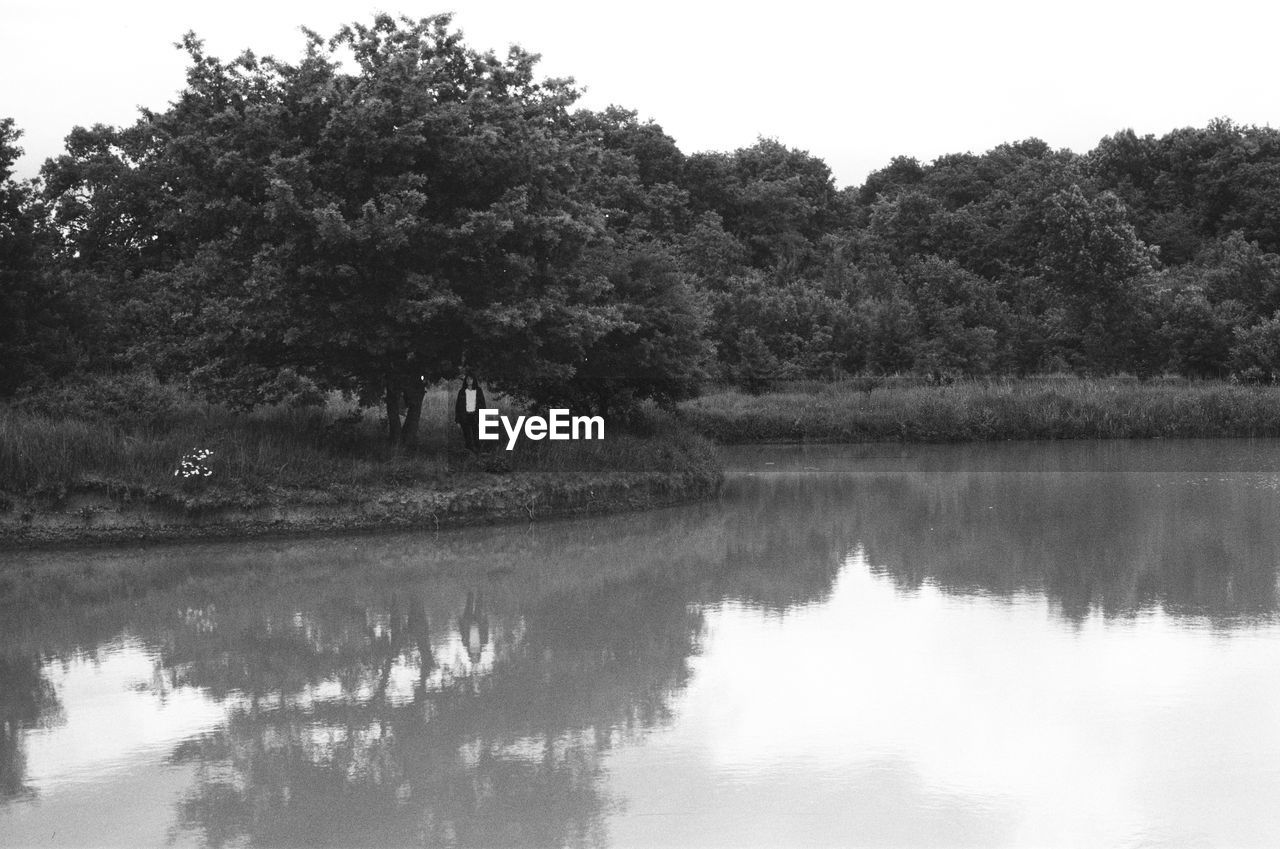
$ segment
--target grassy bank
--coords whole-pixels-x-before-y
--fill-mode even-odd
[[[903,386],[854,381],[804,385],[754,396],[732,390],[706,395],[682,405],[683,418],[698,432],[723,444],[778,441],[862,442],[879,441],[936,442],[1020,439],[1144,438],[1186,438],[1280,436],[1280,388],[1236,386],[1220,382],[1139,382],[1127,379],[1032,379],[960,382],[945,386]]]
[[[672,418],[652,411],[627,433],[611,427],[603,441],[554,442],[521,440],[514,451],[496,449],[477,456],[465,451],[452,416],[452,395],[446,387],[428,393],[417,447],[397,448],[386,444],[383,417],[337,397],[314,409],[273,408],[242,415],[197,400],[170,386],[129,377],[0,405],[0,521],[11,540],[21,520],[32,525],[31,540],[41,522],[59,529],[49,538],[64,539],[102,537],[91,518],[112,503],[189,515],[217,516],[222,526],[246,522],[288,524],[307,529],[405,526],[534,517],[672,502],[708,494],[720,477],[714,446]],[[202,464],[211,474],[187,478],[175,474],[184,456],[201,449],[211,452]],[[140,535],[181,537],[182,522],[172,522],[169,532]],[[121,533],[133,539],[140,524],[158,524],[155,514]],[[84,522],[65,519],[72,509]]]

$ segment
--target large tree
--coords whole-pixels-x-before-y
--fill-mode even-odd
[[[146,114],[129,133],[134,142],[124,175],[151,198],[128,220],[138,242],[170,245],[166,263],[136,269],[153,333],[140,347],[168,370],[185,374],[221,398],[246,405],[277,401],[308,386],[349,390],[386,403],[391,437],[412,442],[425,383],[454,376],[464,365],[513,390],[571,378],[587,348],[622,321],[607,278],[579,260],[585,248],[606,237],[607,220],[584,187],[601,164],[599,140],[582,129],[568,110],[578,95],[569,81],[535,79],[535,56],[513,47],[505,57],[468,49],[446,15],[416,21],[381,15],[368,25],[348,26],[328,40],[308,31],[306,52],[296,64],[246,53],[229,63],[206,55],[194,34],[183,40],[191,61],[186,89],[168,111]],[[69,179],[61,189],[71,197],[81,188]]]

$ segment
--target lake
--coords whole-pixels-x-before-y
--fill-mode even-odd
[[[490,529],[0,554],[0,846],[343,846],[1272,846],[1280,844],[1280,444],[1271,440],[757,448],[729,451],[730,473],[720,500],[648,513]]]

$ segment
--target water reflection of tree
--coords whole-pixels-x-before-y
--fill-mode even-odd
[[[724,555],[705,564],[700,571],[701,598],[712,602],[729,599],[774,612],[783,612],[791,607],[824,601],[829,597],[838,574],[858,537],[858,526],[846,507],[852,481],[801,475],[781,475],[737,482],[731,486],[732,509],[723,514]]]
[[[158,548],[97,558],[64,556],[43,565],[58,570],[57,593],[47,599],[40,584],[14,587],[12,616],[0,617],[0,632],[16,646],[61,657],[95,651],[126,631],[158,653],[157,690],[193,686],[233,707],[227,725],[184,744],[174,757],[194,765],[202,778],[182,809],[183,819],[214,844],[248,837],[267,843],[373,843],[433,840],[477,845],[599,843],[602,813],[611,804],[599,788],[600,759],[609,746],[667,721],[673,695],[684,688],[702,627],[701,604],[729,598],[775,610],[826,598],[855,530],[838,502],[816,487],[737,499],[725,509],[705,506],[486,535],[479,544],[472,535]],[[490,665],[449,667],[470,592],[482,590]],[[6,754],[4,767],[21,781],[22,761]]]
[[[61,706],[52,685],[44,673],[41,662],[36,657],[0,655],[0,801],[30,793],[25,781],[26,759],[23,743],[23,731],[54,725],[61,719]]]
[[[23,591],[24,609],[4,625],[22,645],[59,655],[94,650],[125,630],[159,653],[158,690],[193,686],[230,706],[227,724],[183,744],[173,757],[193,766],[200,779],[181,807],[182,820],[211,843],[240,842],[365,845],[427,841],[468,845],[582,845],[603,843],[603,815],[613,803],[602,790],[601,759],[611,746],[668,721],[673,696],[685,686],[702,629],[702,604],[728,598],[777,610],[826,598],[854,535],[841,505],[818,489],[794,489],[732,503],[493,534],[480,543],[466,536],[160,549],[140,553],[134,562],[110,556],[112,575],[93,575],[97,595],[75,587],[47,603],[32,603],[39,588]],[[482,607],[486,664],[476,664],[462,646],[467,593],[475,593],[470,615]],[[184,581],[166,589],[161,578],[174,557]],[[78,568],[72,560],[56,564],[67,576]]]
[[[1279,546],[1271,526],[1274,493],[1153,475],[993,474],[948,470],[931,474],[781,475],[734,482],[725,504],[479,535],[414,536],[160,549],[105,557],[58,555],[62,589],[51,599],[13,570],[0,613],[0,701],[7,730],[0,751],[0,792],[9,798],[25,788],[23,730],[56,720],[59,708],[37,658],[93,653],[126,632],[159,656],[158,690],[191,686],[228,705],[228,723],[182,745],[174,757],[193,765],[201,779],[180,812],[209,842],[322,843],[592,844],[602,842],[604,815],[613,803],[598,780],[607,749],[666,721],[698,647],[704,605],[728,599],[774,612],[827,599],[846,556],[861,544],[874,568],[908,591],[927,582],[948,592],[997,595],[1042,591],[1070,619],[1099,608],[1120,615],[1146,606],[1225,619],[1275,611]],[[483,664],[463,647],[468,592],[483,649]]]
[[[685,685],[701,631],[700,603],[730,598],[775,611],[827,598],[844,557],[860,543],[874,567],[908,590],[927,581],[949,592],[997,595],[1042,591],[1069,617],[1077,619],[1097,607],[1116,615],[1157,603],[1169,610],[1228,617],[1274,610],[1276,545],[1260,506],[1235,490],[1172,486],[1160,489],[1144,478],[949,473],[929,476],[778,477],[746,486],[725,511],[710,511],[680,528],[684,545],[655,551],[624,567],[636,549],[603,536],[572,550],[566,576],[541,593],[520,585],[487,589],[485,606],[494,634],[495,662],[475,681],[431,675],[435,648],[458,632],[465,590],[400,584],[380,603],[342,589],[299,615],[296,593],[275,611],[262,608],[222,620],[223,642],[204,634],[175,637],[169,662],[190,683],[220,694],[255,693],[218,731],[188,743],[176,756],[196,764],[203,778],[182,806],[183,820],[213,843],[249,836],[254,842],[312,844],[435,842],[460,845],[590,845],[605,842],[605,815],[613,804],[600,781],[604,753],[619,741],[667,721],[673,695]],[[389,672],[396,663],[414,668],[418,683],[409,699],[388,699]],[[324,681],[341,681],[341,696],[310,701],[288,698]],[[599,579],[583,580],[593,556],[599,558]],[[531,560],[546,557],[534,544]]]
[[[325,844],[590,845],[606,842],[604,821],[613,804],[600,779],[609,748],[667,722],[702,637],[704,606],[728,599],[776,613],[826,599],[848,554],[861,545],[873,568],[907,591],[928,583],[951,593],[1043,593],[1070,619],[1097,609],[1119,616],[1147,606],[1223,619],[1274,612],[1280,545],[1272,528],[1274,492],[1159,475],[989,474],[951,469],[931,474],[780,475],[734,482],[725,504],[492,533],[175,548],[106,556],[107,571],[91,555],[58,555],[62,583],[55,599],[11,571],[0,613],[0,705],[6,725],[0,752],[0,793],[7,799],[25,790],[24,730],[58,720],[59,707],[38,658],[93,653],[125,632],[157,653],[156,689],[195,688],[228,706],[226,723],[181,745],[172,757],[193,767],[199,779],[180,805],[181,821],[211,843]],[[466,651],[472,620],[482,652]]]
[[[184,745],[175,757],[196,765],[202,780],[182,805],[182,819],[216,845],[244,835],[269,844],[332,845],[439,842],[461,845],[585,845],[603,843],[602,815],[610,803],[600,790],[600,755],[617,740],[663,721],[671,693],[683,686],[701,625],[700,615],[677,586],[643,577],[554,596],[518,614],[528,622],[518,643],[507,643],[478,688],[461,680],[426,683],[421,668],[411,698],[387,699],[385,684],[392,656],[419,665],[428,635],[410,636],[412,612],[386,617],[406,625],[367,635],[362,661],[342,667],[357,678],[344,682],[342,695],[311,700],[254,699],[234,711],[227,725]],[[495,620],[517,614],[493,610]]]
[[[943,475],[870,476],[847,496],[871,565],[908,590],[927,581],[950,592],[1007,595],[1021,591],[1042,592],[1069,618],[1080,619],[1096,608],[1114,616],[1157,605],[1172,613],[1231,619],[1276,611],[1275,565],[1280,559],[1280,542],[1270,526],[1275,500],[1245,486],[1184,480],[1185,476],[1127,475],[950,473]]]

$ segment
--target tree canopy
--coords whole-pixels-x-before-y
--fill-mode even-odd
[[[386,408],[391,437],[412,441],[424,386],[470,370],[516,399],[620,411],[650,397],[664,404],[687,396],[708,378],[762,387],[772,381],[857,374],[1159,373],[1272,380],[1280,364],[1265,368],[1280,291],[1280,131],[1219,121],[1154,137],[1121,130],[1082,155],[1028,139],[924,162],[897,156],[859,186],[838,190],[823,160],[769,138],[734,151],[684,153],[659,124],[621,106],[581,110],[572,80],[539,78],[536,55],[515,47],[502,56],[469,48],[447,15],[415,20],[381,15],[324,37],[308,30],[302,55],[291,61],[245,53],[227,62],[209,55],[193,33],[181,41],[189,62],[186,85],[174,103],[125,127],[76,127],[36,182],[13,179],[19,132],[9,118],[0,123],[0,392],[10,394],[78,370],[146,368],[188,381],[221,402],[247,407],[341,390]]]
[[[327,40],[309,32],[306,53],[296,64],[245,54],[228,63],[206,55],[194,34],[183,41],[191,62],[186,89],[168,111],[145,114],[133,128],[86,131],[96,142],[76,145],[46,169],[46,181],[72,254],[67,265],[123,277],[138,320],[151,330],[130,354],[189,377],[220,398],[246,406],[282,400],[316,388],[353,391],[367,402],[384,397],[394,423],[399,405],[408,405],[406,437],[411,438],[424,383],[455,376],[461,367],[482,372],[502,388],[525,394],[570,382],[605,336],[621,341],[634,323],[608,272],[590,254],[614,242],[604,181],[621,195],[651,193],[631,158],[615,163],[597,125],[570,112],[578,93],[567,80],[537,80],[534,56],[514,47],[505,58],[469,49],[444,15],[417,21],[379,16],[369,25],[347,26]],[[668,356],[671,381],[700,364]],[[669,309],[697,307],[687,298]]]

